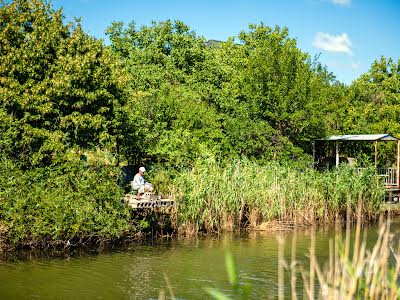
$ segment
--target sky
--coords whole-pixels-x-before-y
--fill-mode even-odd
[[[198,35],[210,39],[223,41],[230,37],[238,35],[242,30],[246,30],[251,23],[258,24],[262,22],[269,26],[288,26],[290,37],[296,39],[300,49],[312,56],[319,55],[319,61],[343,83],[349,84],[362,74],[367,72],[374,60],[378,59],[382,56],[393,58],[397,61],[400,57],[400,0],[262,0],[249,0],[245,1],[227,0],[203,0],[199,1],[165,0],[112,0],[52,0],[55,9],[62,7],[67,21],[71,20],[75,17],[81,17],[83,28],[91,35],[108,41],[104,31],[110,26],[113,21],[122,21],[126,24],[134,20],[138,27],[145,25],[151,25],[151,21],[180,20],[187,24]]]

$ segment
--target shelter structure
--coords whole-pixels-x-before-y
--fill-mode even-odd
[[[361,135],[340,135],[330,136],[322,141],[333,142],[335,143],[335,165],[338,166],[340,162],[339,145],[340,147],[341,142],[374,142],[374,156],[375,166],[379,165],[378,164],[378,142],[397,142],[397,152],[396,165],[394,168],[393,166],[382,168],[377,169],[378,175],[383,177],[385,186],[389,191],[393,191],[398,193],[400,190],[400,139],[392,135],[388,134],[365,134]],[[315,159],[315,145],[313,142],[313,147],[314,161]]]

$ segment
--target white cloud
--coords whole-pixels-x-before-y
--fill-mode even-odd
[[[352,49],[351,51],[352,44],[349,37],[347,33],[343,33],[340,35],[334,36],[336,35],[331,35],[327,33],[318,32],[314,38],[313,45],[315,48],[324,50],[330,52],[346,53],[347,54],[352,55]]]
[[[343,6],[349,6],[351,2],[351,0],[331,0],[332,3],[335,4]]]
[[[356,62],[351,62],[351,68],[354,70],[356,70],[360,68],[361,67],[360,63]]]

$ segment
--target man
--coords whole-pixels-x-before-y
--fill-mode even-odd
[[[142,194],[147,191],[151,192],[153,189],[152,185],[145,180],[143,175],[145,171],[146,171],[144,167],[140,167],[139,170],[139,172],[135,175],[133,180],[131,183],[132,190],[136,190],[137,192],[136,199],[140,199]]]

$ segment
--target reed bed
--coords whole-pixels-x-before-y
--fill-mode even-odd
[[[354,217],[360,196],[363,200],[362,214],[363,218],[372,218],[377,217],[384,197],[384,190],[381,182],[375,177],[373,169],[367,170],[359,174],[356,169],[346,166],[341,166],[332,171],[319,172],[307,167],[301,168],[275,163],[271,163],[262,166],[247,160],[242,160],[222,164],[212,161],[195,165],[192,169],[179,173],[174,182],[172,192],[177,204],[177,218],[182,231],[195,232],[202,230],[209,232],[217,232],[237,229],[242,227],[259,229],[267,228],[268,222],[278,222],[290,224],[308,225],[318,223],[331,223],[337,219],[345,219],[348,210],[350,218]]]
[[[390,220],[380,225],[379,236],[371,249],[367,250],[366,234],[361,237],[360,223],[357,224],[356,234],[352,242],[353,246],[350,250],[350,231],[346,229],[346,235],[344,239],[339,232],[334,239],[330,241],[330,250],[328,263],[323,267],[319,265],[315,252],[315,246],[311,238],[310,255],[310,268],[308,274],[303,267],[298,265],[296,259],[295,244],[292,243],[292,255],[290,265],[283,261],[279,260],[279,270],[289,266],[291,282],[290,288],[292,299],[297,299],[298,295],[296,283],[297,277],[301,275],[304,293],[303,298],[308,299],[398,299],[400,295],[399,277],[400,265],[400,245],[393,249],[393,241],[390,232]],[[283,289],[282,282],[284,282],[283,273],[278,273],[280,289]],[[278,299],[284,299],[284,294],[279,292]],[[284,241],[278,251],[283,253]]]
[[[329,257],[322,267],[316,256],[315,230],[311,234],[309,260],[306,265],[298,263],[296,255],[296,233],[293,234],[291,242],[291,251],[290,264],[285,258],[285,239],[278,236],[278,260],[277,279],[278,287],[276,296],[280,300],[288,298],[293,299],[317,299],[332,300],[341,299],[345,300],[358,299],[367,299],[374,300],[381,299],[392,300],[400,298],[399,274],[400,270],[400,244],[395,248],[393,236],[390,232],[390,221],[382,222],[380,227],[379,234],[374,244],[367,247],[366,234],[361,235],[361,219],[358,219],[355,236],[350,238],[350,227],[347,226],[344,238],[339,227],[336,236],[329,243]],[[252,286],[245,285],[239,277],[232,254],[226,253],[226,264],[229,281],[232,289],[228,294],[213,288],[205,288],[206,292],[214,299],[219,300],[240,299],[244,300],[251,299]]]

